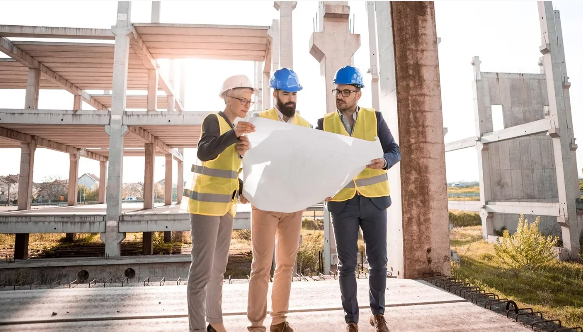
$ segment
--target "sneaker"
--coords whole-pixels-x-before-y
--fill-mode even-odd
[[[349,322],[346,327],[346,332],[358,332],[358,326],[357,324],[353,322]]]
[[[390,332],[386,324],[386,321],[383,314],[379,314],[375,315],[371,315],[370,320],[370,322],[371,326],[375,327],[375,331],[378,332]]]
[[[270,328],[270,332],[295,332],[287,322],[284,322],[276,325],[271,325]]]

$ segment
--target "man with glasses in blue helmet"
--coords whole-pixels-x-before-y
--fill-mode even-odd
[[[346,66],[337,71],[333,82],[338,86],[331,92],[336,96],[337,111],[326,115],[318,120],[317,129],[370,141],[379,138],[384,154],[383,158],[375,159],[347,185],[333,197],[327,199],[327,206],[331,214],[339,261],[338,266],[342,305],[345,313],[346,332],[358,332],[359,310],[357,299],[357,286],[355,274],[357,263],[359,228],[362,229],[369,269],[370,306],[372,313],[369,321],[377,332],[389,332],[384,316],[387,269],[387,248],[386,244],[387,224],[387,215],[386,210],[391,204],[387,170],[401,160],[400,151],[381,113],[371,108],[358,107],[358,102],[361,96],[361,90],[364,86],[362,75],[356,67]]]
[[[254,332],[265,332],[266,328],[262,325],[267,315],[267,295],[275,243],[277,243],[276,262],[272,291],[272,303],[270,332],[294,332],[286,320],[289,304],[293,270],[299,246],[299,239],[301,230],[303,210],[292,213],[285,213],[261,210],[252,206],[252,216],[251,237],[253,254],[249,286],[248,309],[247,315],[250,322],[249,331]],[[274,89],[273,96],[276,101],[276,107],[254,114],[260,117],[306,127],[311,127],[310,123],[300,116],[296,111],[297,92],[303,90],[297,75],[292,69],[283,68],[274,72],[273,76],[270,80],[270,87]]]

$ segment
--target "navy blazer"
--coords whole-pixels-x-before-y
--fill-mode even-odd
[[[377,135],[380,141],[384,154],[384,158],[387,162],[387,166],[383,169],[389,169],[401,160],[401,155],[399,147],[395,141],[386,122],[383,117],[381,112],[375,111],[377,119]],[[374,205],[381,209],[387,209],[391,204],[391,200],[390,196],[386,196],[382,197],[370,198]],[[331,213],[337,214],[343,211],[347,201],[341,202],[328,202],[328,208]],[[317,130],[323,130],[323,117],[317,120]]]

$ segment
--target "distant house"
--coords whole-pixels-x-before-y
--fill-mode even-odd
[[[78,178],[78,185],[82,185],[91,190],[95,190],[99,185],[100,178],[96,176],[96,175],[88,173],[84,173],[81,177]]]

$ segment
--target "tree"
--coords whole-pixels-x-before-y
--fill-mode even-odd
[[[59,176],[48,176],[43,179],[43,182],[38,185],[38,198],[39,200],[51,202],[56,201],[63,201],[67,200],[67,187],[68,181]]]
[[[142,182],[137,182],[139,183],[124,183],[122,186],[122,199],[126,199],[128,197],[135,197],[139,199],[143,199],[143,194],[144,186]]]

